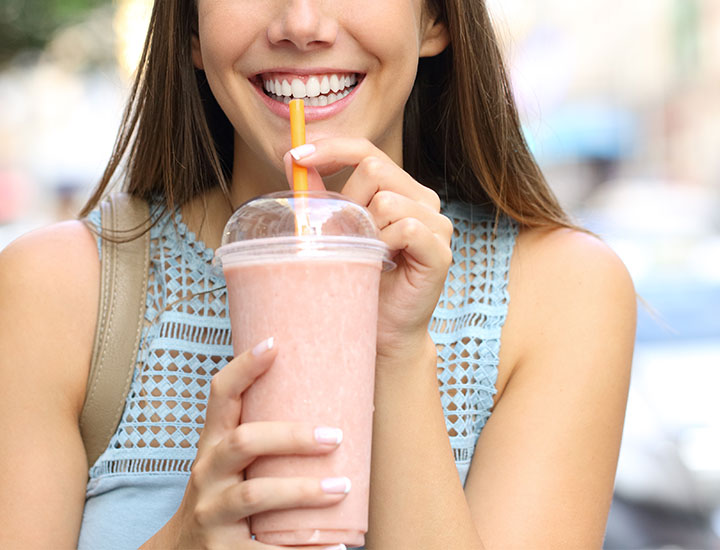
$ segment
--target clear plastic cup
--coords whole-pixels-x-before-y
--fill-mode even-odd
[[[251,528],[258,541],[279,545],[336,544],[363,546],[368,524],[368,510],[378,292],[381,272],[394,267],[369,211],[335,192],[294,192],[290,191],[260,196],[241,206],[228,222],[217,257],[221,261],[227,284],[234,350],[237,355],[269,336],[276,338],[278,355],[274,365],[243,394],[242,422],[277,420],[307,422],[317,426],[341,427],[345,436],[339,447],[328,455],[261,457],[246,469],[246,477],[349,477],[353,488],[341,503],[325,508],[294,509],[261,513],[251,517]]]

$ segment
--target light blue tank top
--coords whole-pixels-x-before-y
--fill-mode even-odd
[[[94,550],[136,548],[158,531],[177,510],[183,495],[203,424],[211,377],[233,357],[225,290],[210,291],[224,287],[223,274],[212,267],[213,250],[206,248],[184,224],[179,214],[165,214],[151,230],[151,258],[144,328],[135,371],[121,421],[106,450],[91,467],[78,548]],[[428,327],[438,350],[438,380],[448,433],[461,483],[465,483],[477,439],[491,412],[496,381],[501,330],[505,320],[509,297],[507,291],[509,265],[517,231],[517,224],[502,216],[495,227],[495,217],[481,207],[452,203],[443,205],[443,213],[452,220],[455,228],[452,244],[453,262],[442,294]],[[99,210],[90,213],[89,220],[99,226]]]

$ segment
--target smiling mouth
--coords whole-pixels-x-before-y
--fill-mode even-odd
[[[256,76],[256,83],[268,97],[276,101],[287,104],[293,99],[303,99],[307,107],[323,107],[339,101],[351,93],[362,80],[364,75],[357,73],[333,73],[317,75],[294,75],[267,73]]]

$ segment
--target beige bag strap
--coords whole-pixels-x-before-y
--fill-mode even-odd
[[[84,403],[79,424],[88,460],[88,467],[92,466],[106,448],[119,423],[132,379],[144,321],[148,275],[150,230],[140,236],[127,242],[115,243],[103,238],[101,242],[101,273],[98,317],[90,369]],[[124,240],[146,228],[149,217],[149,209],[146,202],[123,193],[117,193],[101,203],[101,230],[111,238]]]

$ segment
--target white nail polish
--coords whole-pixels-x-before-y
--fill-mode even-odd
[[[257,357],[263,354],[273,348],[274,344],[274,337],[270,337],[256,345],[252,350],[252,354]]]
[[[336,545],[325,547],[321,550],[347,550],[347,549],[346,545],[342,544],[337,544],[339,545]]]
[[[342,442],[343,438],[343,432],[340,428],[324,427],[317,427],[314,431],[314,435],[317,442],[321,443],[334,444],[338,444]]]
[[[326,478],[321,481],[321,488],[325,493],[334,494],[348,494],[351,488],[351,480],[346,477],[340,477],[336,478]]]
[[[291,155],[296,159],[294,160],[300,160],[305,157],[308,156],[316,151],[316,147],[312,144],[305,144],[294,148],[290,150]]]

